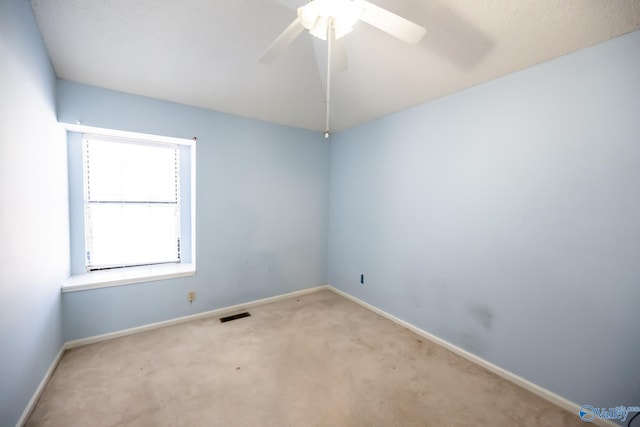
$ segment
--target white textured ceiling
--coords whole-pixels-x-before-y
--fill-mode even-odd
[[[57,76],[63,79],[312,130],[323,131],[325,122],[324,65],[324,46],[305,31],[272,65],[259,64],[255,60],[271,42],[296,16],[296,9],[304,0],[33,0],[32,5]],[[332,75],[331,129],[338,131],[548,60],[640,28],[640,0],[369,0],[427,28],[427,35],[418,45],[410,46],[362,22],[345,39],[349,67],[347,71]]]

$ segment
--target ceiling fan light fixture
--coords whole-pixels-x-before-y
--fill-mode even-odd
[[[364,10],[364,3],[360,0],[313,0],[306,5],[298,8],[298,16],[303,26],[314,36],[321,39],[326,40],[328,27],[332,22],[335,33],[335,39],[338,39],[352,31],[353,27],[363,14]]]
[[[407,43],[414,44],[418,43],[426,32],[425,28],[387,10],[365,0],[311,0],[305,5],[297,9],[297,16],[294,20],[267,48],[258,58],[258,62],[268,64],[306,29],[315,37],[324,40],[328,39],[327,48],[327,61],[325,134],[325,138],[330,138],[330,98],[331,92],[330,85],[332,68],[339,72],[346,69],[346,59],[343,42],[335,44],[335,54],[332,49],[333,41],[337,40],[352,31],[356,22],[360,20]],[[332,65],[332,58],[336,59]]]
[[[323,40],[327,40],[327,28],[329,24],[328,19],[325,17],[319,16],[315,21],[314,25],[309,29],[309,33],[314,36]]]

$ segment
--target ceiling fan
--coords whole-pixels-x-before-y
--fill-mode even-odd
[[[330,92],[330,80],[331,70],[342,71],[347,68],[346,52],[341,41],[344,36],[353,30],[355,23],[360,20],[389,34],[409,44],[417,44],[426,33],[426,29],[404,18],[365,0],[313,0],[297,9],[297,16],[291,24],[274,40],[258,58],[258,63],[269,64],[306,29],[314,36],[327,42],[327,80],[325,138],[329,138],[330,133],[329,122]]]

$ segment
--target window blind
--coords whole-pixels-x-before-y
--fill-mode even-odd
[[[84,135],[85,234],[86,263],[88,271],[174,262],[180,262],[180,240],[179,149],[174,145]]]

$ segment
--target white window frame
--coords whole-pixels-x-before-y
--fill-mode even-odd
[[[190,166],[189,188],[190,192],[190,262],[132,267],[126,267],[109,270],[95,271],[74,275],[68,278],[62,286],[62,292],[68,292],[160,280],[194,275],[196,271],[196,155],[196,139],[186,139],[114,130],[86,126],[79,124],[62,124],[66,130],[73,132],[92,134],[108,137],[173,144],[188,147]]]

